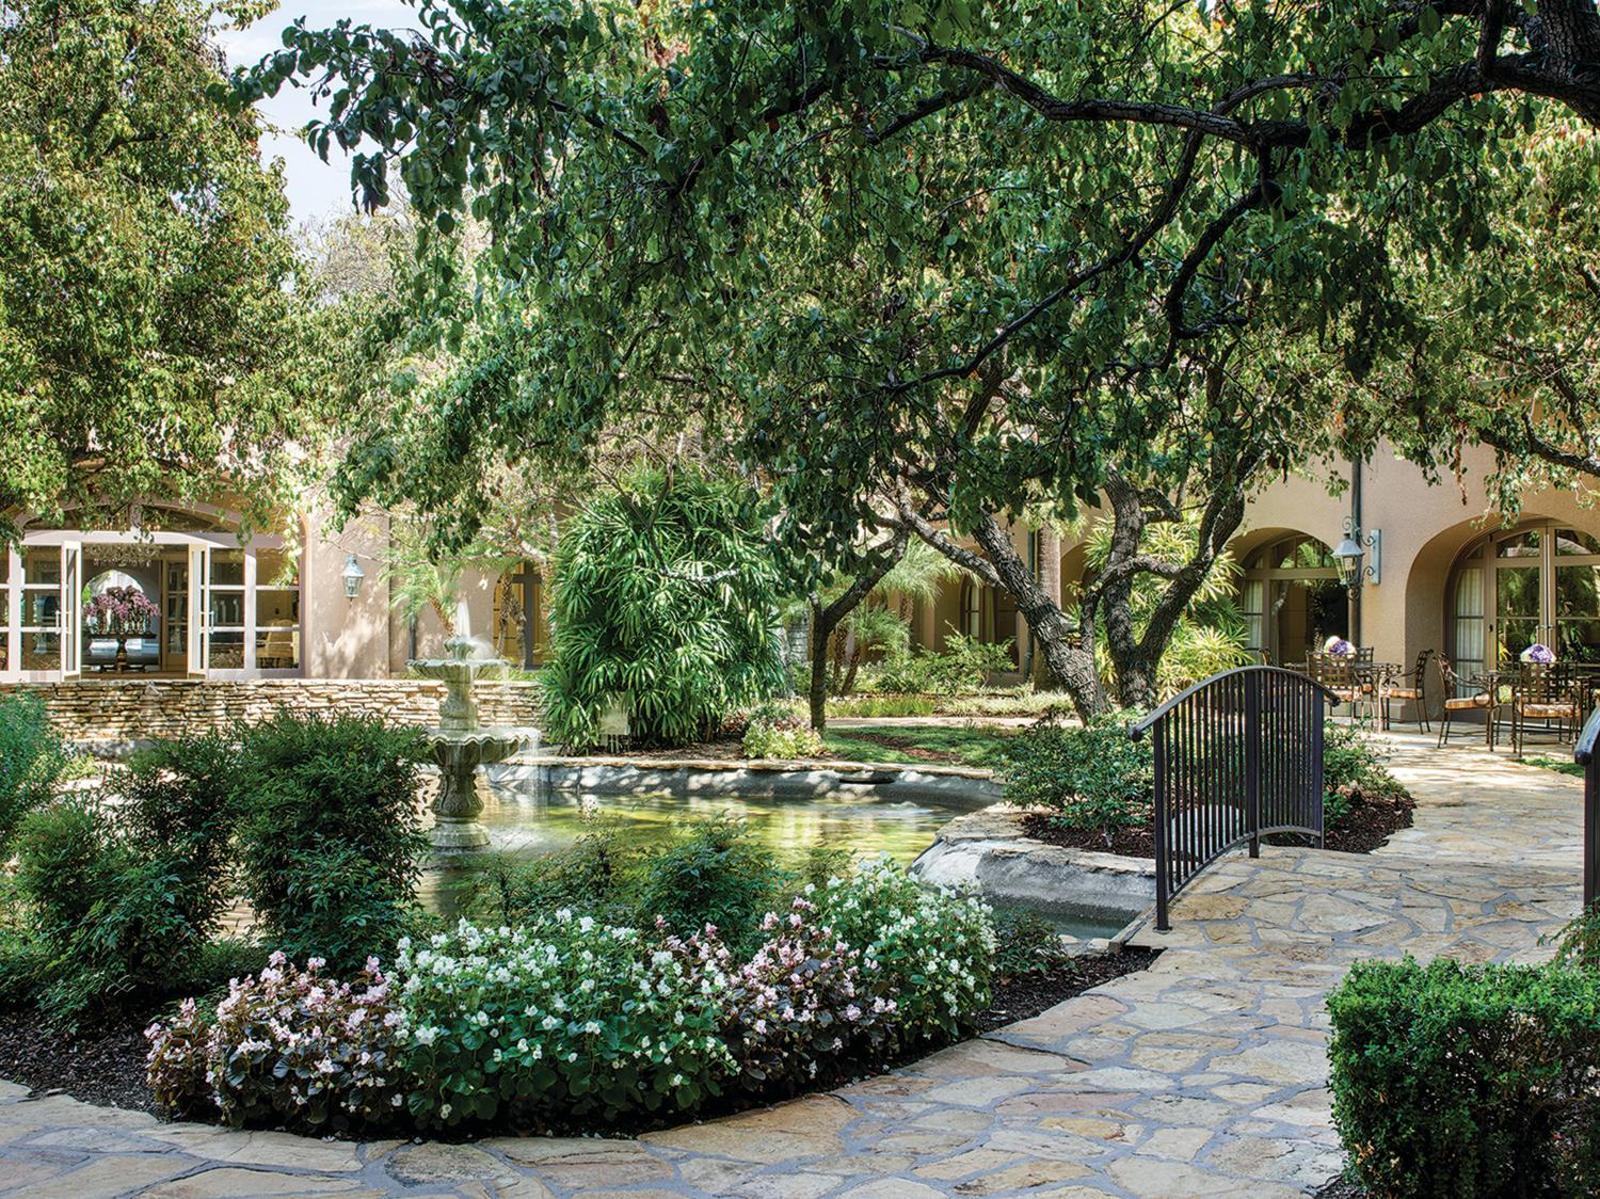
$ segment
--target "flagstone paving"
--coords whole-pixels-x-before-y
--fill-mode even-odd
[[[767,1110],[644,1136],[640,1140],[494,1139],[463,1145],[394,1142],[351,1144],[175,1124],[0,1084],[0,1195],[196,1199],[250,1196],[453,1196],[457,1199],[542,1199],[557,1196],[909,1199],[1024,1195],[1066,1199],[1244,1196],[1273,1199],[1309,1194],[1342,1165],[1325,1086],[1326,994],[1353,961],[1367,957],[1451,955],[1477,961],[1538,960],[1541,939],[1577,911],[1581,788],[1576,781],[1470,749],[1433,754],[1423,739],[1395,736],[1393,768],[1420,799],[1416,825],[1370,856],[1268,848],[1258,862],[1237,856],[1220,863],[1174,906],[1172,933],[1144,931],[1137,942],[1166,950],[1149,970],[1115,980],[1032,1019],[939,1053],[893,1074]]]

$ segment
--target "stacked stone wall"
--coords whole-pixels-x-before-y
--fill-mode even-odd
[[[420,679],[368,680],[320,679],[269,679],[238,681],[124,678],[0,684],[0,693],[27,692],[43,699],[52,723],[64,739],[76,743],[135,743],[159,739],[177,739],[225,729],[236,721],[257,722],[284,708],[298,714],[362,714],[379,716],[391,724],[436,725],[444,688],[440,681]],[[482,723],[536,728],[541,722],[539,684],[527,681],[490,681],[477,684],[475,691]]]

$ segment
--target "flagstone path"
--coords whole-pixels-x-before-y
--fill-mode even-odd
[[[1419,797],[1416,825],[1370,856],[1268,849],[1261,860],[1227,858],[1174,906],[1172,933],[1143,932],[1137,942],[1166,950],[1151,969],[1115,980],[1036,1017],[942,1052],[893,1074],[775,1108],[626,1141],[498,1139],[460,1145],[394,1142],[351,1144],[175,1124],[0,1084],[0,1197],[184,1199],[256,1196],[452,1196],[458,1199],[540,1199],[547,1196],[909,1199],[1022,1195],[1063,1199],[1243,1196],[1273,1199],[1309,1194],[1339,1171],[1342,1158],[1328,1119],[1324,996],[1353,961],[1367,957],[1451,955],[1481,961],[1538,960],[1540,936],[1556,931],[1577,910],[1581,788],[1577,781],[1466,748],[1435,755],[1422,739],[1396,736],[1393,768]]]

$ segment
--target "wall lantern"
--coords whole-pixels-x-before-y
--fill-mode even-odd
[[[341,573],[345,593],[348,598],[353,600],[358,596],[365,574],[354,553],[349,553]]]
[[[1344,536],[1333,552],[1339,579],[1352,593],[1357,592],[1364,580],[1378,586],[1381,580],[1381,530],[1374,529],[1364,536],[1352,517],[1346,517],[1344,523]],[[1371,552],[1370,564],[1362,565],[1368,548]]]

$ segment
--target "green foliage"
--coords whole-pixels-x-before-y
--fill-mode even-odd
[[[50,725],[44,705],[38,697],[25,693],[0,694],[0,861],[8,857],[13,836],[24,816],[48,802],[64,772],[67,760],[59,739]]]
[[[1556,940],[1556,956],[1558,961],[1566,965],[1600,973],[1600,901],[1599,899],[1564,928]]]
[[[824,751],[824,742],[802,717],[790,711],[758,712],[752,715],[742,739],[742,752],[746,758],[796,759],[819,757]]]
[[[681,744],[705,737],[733,711],[784,689],[784,674],[775,629],[780,576],[749,512],[750,495],[738,486],[684,471],[673,475],[647,472],[637,475],[578,514],[564,533],[556,557],[551,661],[546,671],[546,715],[553,738],[569,747],[584,748],[596,743],[601,715],[619,697],[626,703],[633,737],[643,744]]]
[[[1521,1195],[1587,1196],[1600,1187],[1600,1094],[1593,1081],[1600,1064],[1600,974],[1574,969],[1464,965],[1443,958],[1425,966],[1406,962],[1358,962],[1328,1000],[1334,1035],[1329,1049],[1335,1121],[1350,1157],[1352,1171],[1375,1199],[1506,1199]]]
[[[1351,724],[1341,724],[1330,720],[1324,724],[1324,751],[1325,823],[1330,826],[1338,824],[1345,819],[1354,804],[1374,800],[1393,801],[1410,799],[1407,790],[1385,767],[1385,756],[1381,746],[1361,727]]]
[[[905,692],[942,696],[975,694],[983,688],[990,674],[1014,671],[1017,667],[1012,658],[1011,640],[991,644],[950,630],[943,650],[906,650],[888,655],[872,674],[871,685],[875,690],[892,693]]]
[[[829,752],[846,760],[911,764],[944,761],[977,767],[996,766],[1003,762],[1006,747],[1017,734],[1008,729],[974,724],[961,727],[942,726],[860,725],[844,729],[831,729],[824,738]]]
[[[714,1096],[733,1063],[720,1032],[718,988],[705,988],[702,964],[630,929],[616,929],[564,910],[516,930],[479,930],[467,925],[416,948],[403,943],[397,960],[404,1014],[412,1031],[410,1112],[421,1124],[447,1127],[498,1120],[520,1127],[571,1129],[654,1114],[691,1112]]]
[[[70,501],[104,513],[148,497],[211,499],[217,491],[259,499],[289,491],[297,437],[306,431],[294,415],[302,398],[295,373],[302,353],[289,281],[294,264],[281,178],[259,160],[260,125],[252,111],[226,105],[214,28],[235,6],[196,0],[86,0],[68,6],[27,0],[8,6],[0,28],[0,429],[0,513],[24,510],[58,517]],[[15,531],[8,518],[0,516],[0,541]]]
[[[1051,809],[1053,820],[1064,828],[1097,830],[1110,845],[1117,829],[1148,823],[1154,796],[1154,757],[1149,738],[1134,740],[1126,732],[1131,713],[1114,713],[1083,727],[1048,718],[1031,726],[1007,745],[1003,770],[1008,802]]]
[[[759,936],[759,918],[775,901],[790,876],[776,865],[771,854],[759,845],[742,822],[724,818],[699,823],[667,849],[646,860],[638,892],[638,908],[642,921],[664,920],[667,928],[683,937],[699,932],[709,925],[736,951],[748,949],[752,938]]]
[[[833,698],[828,701],[827,709],[830,716],[859,717],[889,717],[933,715],[937,706],[935,698],[926,694],[867,694]]]
[[[1051,973],[1069,966],[1074,960],[1059,932],[1045,917],[1029,908],[996,909],[993,918],[996,946],[993,969],[998,981],[1008,981],[1030,975]]]
[[[498,854],[476,872],[467,906],[498,925],[518,925],[534,921],[558,909],[568,908],[612,924],[626,925],[635,918],[639,852],[626,846],[615,829],[603,827],[579,837],[572,845],[524,860]]]
[[[851,875],[833,878],[807,896],[816,905],[818,921],[832,928],[845,943],[861,950],[863,962],[873,974],[875,994],[896,1004],[895,1038],[906,1048],[928,1041],[959,1036],[968,1026],[971,1017],[988,1005],[991,992],[995,935],[987,907],[978,898],[922,887],[888,857],[861,862]]]
[[[406,928],[426,837],[421,827],[418,766],[428,754],[421,729],[389,727],[365,717],[299,718],[284,711],[245,732],[235,786],[240,797],[238,855],[244,892],[261,919],[271,944],[295,957],[324,957],[336,971],[357,968],[370,953],[385,953]]]

